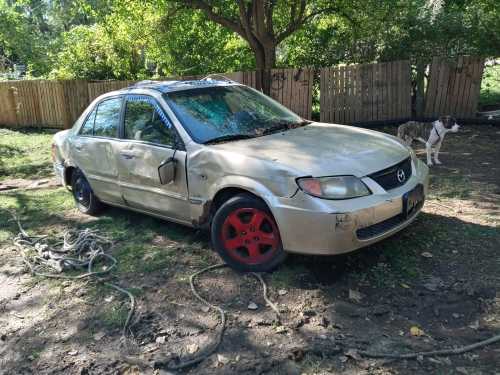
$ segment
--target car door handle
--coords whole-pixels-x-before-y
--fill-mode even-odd
[[[126,151],[124,151],[120,153],[121,156],[126,159],[132,159],[136,157],[138,155],[134,152]]]
[[[79,144],[75,144],[74,147],[77,151],[81,151],[83,147],[81,147],[83,146]]]

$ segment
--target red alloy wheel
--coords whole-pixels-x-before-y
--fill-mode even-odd
[[[231,257],[240,262],[249,265],[262,264],[272,258],[275,253],[279,250],[280,244],[279,231],[272,217],[266,212],[256,208],[240,208],[231,212],[226,218],[222,226],[222,231],[221,235],[222,243],[227,252]]]

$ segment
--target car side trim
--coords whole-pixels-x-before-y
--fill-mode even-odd
[[[174,218],[164,215],[161,214],[155,211],[153,211],[145,210],[130,206],[126,205],[122,205],[101,200],[104,203],[108,205],[125,209],[149,215],[165,220],[169,221],[188,226],[189,227],[194,227],[193,223],[189,221],[185,221],[180,219]]]
[[[180,194],[175,193],[166,191],[160,188],[147,188],[141,187],[135,184],[132,184],[120,181],[118,184],[121,187],[125,187],[139,191],[145,191],[143,192],[153,193],[164,196],[184,201],[185,201],[189,200],[184,196]]]

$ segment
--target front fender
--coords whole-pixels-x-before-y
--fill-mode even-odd
[[[274,208],[278,203],[278,196],[263,184],[249,177],[243,176],[233,176],[229,175],[219,179],[210,185],[207,192],[207,199],[190,199],[191,203],[191,212],[193,225],[196,226],[208,222],[210,215],[211,206],[214,199],[218,193],[226,189],[240,189],[249,192],[262,199],[266,204],[274,215]]]

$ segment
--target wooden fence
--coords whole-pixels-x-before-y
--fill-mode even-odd
[[[29,126],[63,128],[69,128],[93,99],[104,93],[130,86],[137,81],[79,81],[75,80],[55,81],[32,80],[30,81],[12,81],[0,82],[0,124],[15,127],[25,127]],[[310,69],[277,69],[272,71],[271,96],[293,111],[306,118],[311,118],[313,73]],[[256,71],[244,72],[226,73],[225,76],[236,81],[256,88]],[[180,79],[185,80],[202,78],[198,76],[190,76],[164,79]]]
[[[410,66],[409,60],[370,64],[354,65],[320,69],[320,121],[346,124],[365,121],[392,120],[402,119],[411,117],[411,89]]]
[[[426,95],[424,115],[430,118],[448,114],[461,118],[474,117],[477,108],[484,66],[484,59],[476,57],[462,56],[457,59],[451,60],[444,58],[433,58],[430,68],[428,84]]]
[[[407,119],[412,116],[411,102],[412,98],[410,62],[405,60],[372,64],[365,64],[324,68],[320,70],[320,120],[326,122],[349,124],[362,122]],[[50,81],[34,80],[32,81],[12,81],[0,82],[0,124],[15,127],[37,126],[42,127],[69,128],[91,101],[103,93],[129,86],[136,81]],[[478,101],[484,60],[476,57],[460,57],[455,62],[439,58],[432,59],[426,94],[425,116],[430,118],[445,114],[451,114],[461,118],[474,116]],[[270,76],[271,82],[271,96],[304,118],[311,119],[314,69],[273,69]],[[252,87],[256,87],[258,71],[224,73],[231,79]],[[197,79],[202,77],[196,76],[173,78],[175,79]]]

